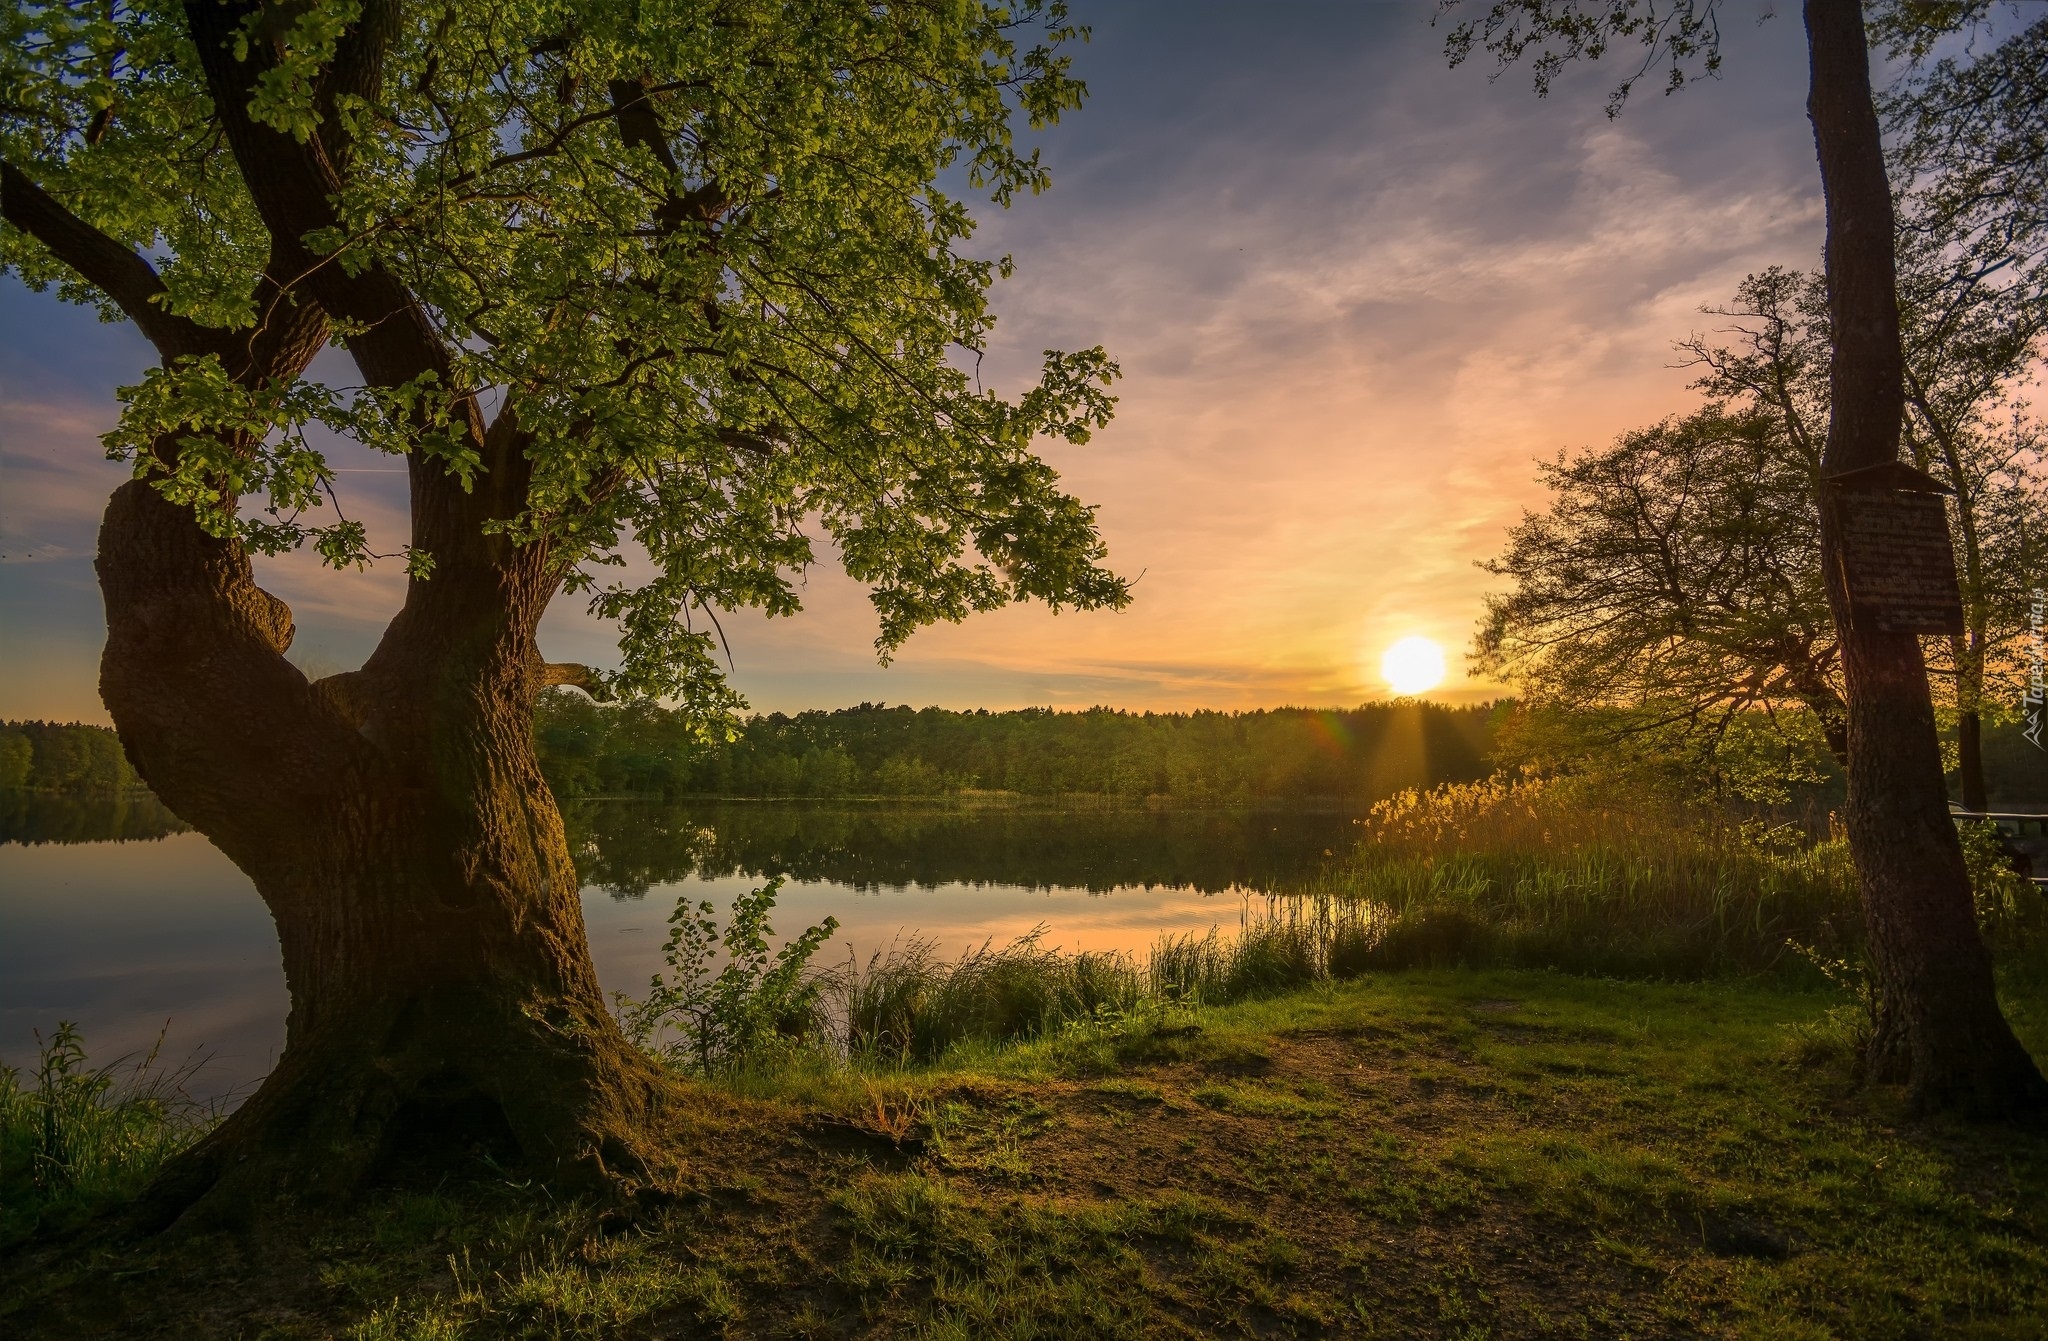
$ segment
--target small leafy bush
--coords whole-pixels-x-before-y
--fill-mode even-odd
[[[671,1064],[702,1075],[716,1075],[767,1062],[816,1044],[831,1032],[824,999],[832,978],[810,967],[814,954],[837,931],[838,921],[830,916],[775,951],[769,921],[783,878],[735,898],[726,927],[721,933],[712,903],[679,899],[669,919],[671,930],[662,951],[669,972],[653,976],[646,999],[615,995],[623,1031],[638,1045]],[[722,951],[725,963],[714,972]]]
[[[2048,940],[2048,897],[2016,868],[2013,856],[1994,821],[1976,821],[1958,826],[1981,931],[1996,954],[2008,955]]]

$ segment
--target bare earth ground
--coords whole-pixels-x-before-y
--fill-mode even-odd
[[[96,1231],[13,1250],[0,1265],[0,1333],[21,1337],[444,1337],[1349,1335],[1375,1337],[2031,1337],[2048,1335],[2048,1131],[1905,1121],[1893,1096],[1856,1090],[1845,1047],[1852,1011],[1830,997],[1751,986],[1623,985],[1533,972],[1388,975],[1249,1006],[1094,1027],[1046,1043],[955,1058],[945,1067],[862,1077],[821,1069],[694,1091],[676,1121],[679,1196],[629,1212],[562,1205],[486,1171],[379,1192],[346,1217],[304,1215],[233,1233],[122,1243]],[[2012,1010],[2035,1054],[2048,1053],[2048,1009],[2027,1000]]]

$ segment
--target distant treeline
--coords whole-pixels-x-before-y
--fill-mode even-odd
[[[1386,797],[1403,788],[1486,777],[1496,709],[1406,702],[1339,710],[1283,709],[1242,712],[1136,713],[1097,708],[1081,712],[914,709],[866,703],[842,710],[751,716],[729,743],[695,741],[683,720],[654,707],[605,708],[567,691],[545,696],[536,716],[535,736],[544,773],[560,797],[612,794],[753,797],[932,796],[994,790],[1030,796],[1089,794],[1135,800],[1153,796],[1200,804],[1244,804],[1325,798],[1352,803]]]
[[[84,724],[35,721],[10,721],[0,724],[0,791],[29,791],[83,795],[113,795],[144,787],[126,758],[116,733],[107,728]]]

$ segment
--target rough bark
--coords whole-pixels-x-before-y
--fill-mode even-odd
[[[2048,1085],[1999,1012],[1988,952],[1975,924],[1970,887],[1947,799],[1930,689],[1918,638],[1855,624],[1850,617],[1834,509],[1823,507],[1822,533],[1829,597],[1840,635],[1849,735],[1847,826],[1862,889],[1870,952],[1880,987],[1879,1019],[1867,1062],[1873,1080],[1905,1082],[1916,1110],[1950,1109],[1974,1116],[2004,1116],[2048,1105]],[[1826,265],[1833,344],[1830,421],[1823,476],[1897,459],[1905,374],[1896,296],[1892,203],[1873,104],[1861,0],[1805,0],[1811,76],[1809,105],[1826,199]]]
[[[1981,709],[1990,615],[1988,604],[1983,545],[1978,523],[1979,490],[1967,467],[1952,426],[1944,422],[1924,384],[1908,367],[1904,375],[1907,396],[1933,442],[1934,451],[1909,436],[1916,467],[1941,471],[1954,492],[1966,621],[1964,632],[1949,639],[1957,720],[1959,783],[1963,808],[1980,813],[1988,810],[1988,792],[1983,770],[1981,742]]]
[[[544,556],[517,550],[508,564],[437,575],[433,600],[410,602],[373,661],[341,686],[306,680],[282,655],[291,638],[290,612],[256,586],[238,546],[205,536],[184,512],[138,481],[116,492],[103,526],[98,563],[109,619],[101,689],[137,769],[173,809],[202,831],[251,877],[276,922],[292,1006],[279,1067],[227,1123],[170,1168],[149,1197],[154,1219],[238,1212],[281,1195],[303,1200],[346,1195],[395,1159],[439,1159],[472,1148],[581,1189],[646,1177],[660,1077],[622,1038],[605,1008],[588,954],[573,871],[557,814],[531,754],[528,722],[545,673],[531,641],[547,588]]]

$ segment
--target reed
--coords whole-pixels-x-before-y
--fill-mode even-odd
[[[90,1064],[77,1026],[63,1021],[47,1040],[38,1035],[38,1056],[31,1084],[14,1068],[0,1067],[0,1241],[12,1241],[51,1223],[68,1220],[134,1196],[165,1161],[218,1122],[221,1108],[192,1098],[188,1084],[204,1060],[196,1056],[177,1066],[163,1062],[161,1037],[141,1059],[126,1057],[95,1067]]]
[[[1129,955],[1098,952],[1067,954],[1041,944],[1046,929],[1041,927],[1003,947],[987,942],[956,959],[939,958],[929,940],[917,939],[872,956],[866,965],[852,964],[833,980],[840,995],[850,1054],[929,1060],[964,1041],[1008,1042],[1042,1036],[1073,1023],[1133,1008],[1143,994],[1141,972]]]
[[[1571,971],[1675,978],[1767,970],[1784,962],[1794,942],[1842,954],[1860,944],[1861,922],[1853,868],[1844,837],[1676,806],[1625,802],[1586,785],[1494,780],[1402,794],[1373,808],[1351,858],[1325,873],[1316,895],[1371,905],[1380,939],[1364,954],[1368,966],[1392,968],[1452,964],[1550,967]]]

